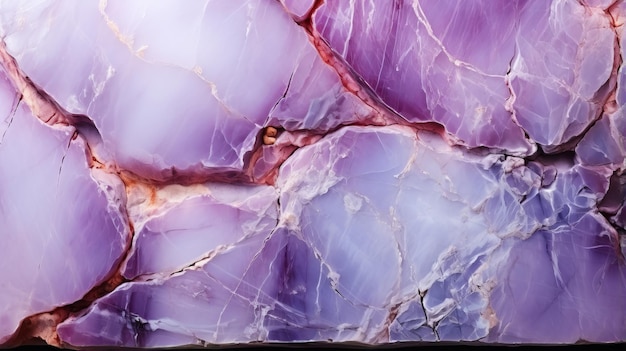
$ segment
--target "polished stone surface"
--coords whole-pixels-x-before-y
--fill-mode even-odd
[[[0,345],[12,346],[42,339],[49,344],[71,348],[102,347],[183,347],[265,342],[352,342],[377,345],[400,342],[473,342],[489,344],[564,344],[626,341],[626,199],[625,43],[626,2],[622,0],[453,0],[433,1],[283,0],[103,1],[0,0]]]

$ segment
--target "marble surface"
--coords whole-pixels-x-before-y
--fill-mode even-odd
[[[626,342],[626,197],[625,44],[626,0],[455,0],[433,1],[283,0],[103,1],[0,0],[0,346],[9,347],[41,340],[55,346],[78,349],[97,347],[182,347],[258,343],[345,342],[375,345],[403,342],[475,342],[479,344],[561,344]]]

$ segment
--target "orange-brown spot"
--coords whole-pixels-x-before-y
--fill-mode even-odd
[[[274,127],[268,126],[265,130],[263,136],[263,144],[266,145],[272,145],[276,142],[276,138],[278,134],[278,130]]]

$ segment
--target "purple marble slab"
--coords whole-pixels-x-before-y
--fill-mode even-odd
[[[356,343],[364,345],[467,343],[485,345],[626,343],[626,195],[625,46],[626,0],[453,0],[433,1],[283,0],[103,1],[0,0],[0,348],[42,342],[63,348],[177,348],[281,343]]]

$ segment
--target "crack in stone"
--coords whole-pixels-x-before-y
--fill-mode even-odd
[[[85,145],[85,160],[90,169],[91,174],[95,169],[106,170],[103,163],[99,161],[90,146],[89,138],[80,132],[89,130],[96,132],[95,137],[100,138],[99,133],[90,119],[85,116],[73,115],[66,112],[46,93],[39,88],[22,73],[13,57],[7,53],[4,41],[0,39],[0,62],[12,83],[22,95],[12,111],[12,117],[20,103],[25,103],[33,115],[51,128],[65,128],[76,125],[67,145],[67,151],[75,139],[81,138]],[[130,243],[134,234],[133,226],[128,217],[128,213],[120,213],[127,221],[127,228],[131,229],[127,234],[126,246],[122,251],[122,256],[118,257],[101,283],[91,288],[82,298],[75,302],[57,307],[50,311],[38,313],[23,319],[13,336],[8,340],[7,345],[17,345],[28,339],[39,338],[45,339],[50,345],[61,346],[61,342],[56,333],[56,326],[70,316],[81,311],[98,298],[107,294],[122,283],[124,279],[118,272],[121,264],[130,250]],[[57,190],[63,165],[67,152],[62,157],[59,167],[57,183]],[[107,192],[107,202],[111,195]],[[100,181],[93,179],[100,186]],[[108,174],[114,174],[108,170]]]
[[[427,293],[428,293],[428,289],[427,289],[423,291],[418,291],[419,298],[419,302],[420,306],[422,309],[426,320],[423,326],[425,325],[426,326],[432,330],[434,335],[435,335],[436,340],[439,341],[439,337],[438,333],[436,329],[437,325],[437,323],[431,323],[431,318],[428,313],[424,304],[424,299]]]
[[[7,119],[4,120],[3,123],[6,123],[6,126],[2,132],[2,136],[0,136],[0,145],[2,145],[9,128],[10,128],[20,103],[22,102],[22,95],[18,93],[16,93],[16,97],[20,96],[19,97],[16,102],[14,102],[10,112],[10,114]]]

